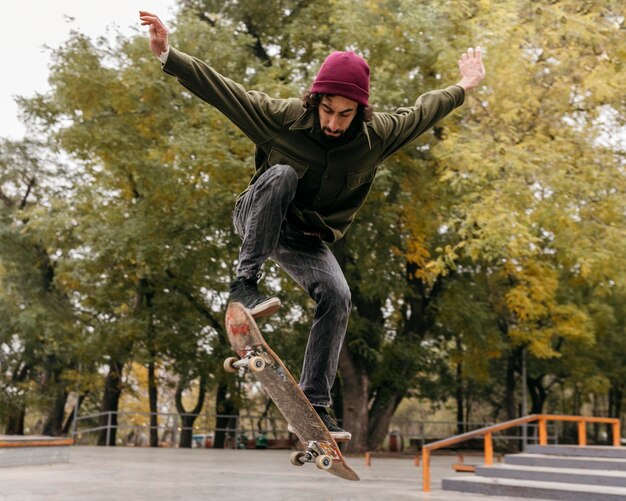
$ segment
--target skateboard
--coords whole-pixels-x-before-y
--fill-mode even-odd
[[[234,351],[239,356],[227,358],[224,362],[224,368],[227,372],[236,373],[242,368],[254,374],[289,424],[291,430],[296,434],[304,449],[292,453],[290,460],[294,466],[301,466],[307,463],[313,463],[319,468],[339,477],[349,480],[359,480],[358,475],[348,466],[335,441],[290,373],[281,360],[266,343],[254,319],[242,304],[234,302],[228,305],[225,319],[227,335]]]

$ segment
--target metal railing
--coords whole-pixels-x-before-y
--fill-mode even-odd
[[[473,438],[484,437],[484,464],[488,466],[493,464],[493,433],[524,425],[533,422],[538,422],[539,445],[547,445],[547,421],[563,421],[578,422],[578,446],[587,446],[587,438],[586,427],[588,423],[603,423],[612,425],[612,436],[613,446],[620,447],[620,420],[616,418],[610,418],[579,416],[555,415],[530,415],[521,418],[490,426],[427,444],[422,449],[422,460],[423,492],[430,492],[430,457],[433,451],[463,442]]]
[[[145,442],[151,429],[162,435],[167,435],[170,446],[177,444],[181,431],[191,429],[181,425],[181,414],[162,412],[157,413],[118,411],[108,411],[78,417],[74,420],[70,435],[78,441],[84,441],[85,437],[105,431],[105,444],[110,445],[113,432],[128,430],[140,442]],[[182,416],[195,416],[192,434],[197,437],[211,435],[217,432],[226,432],[228,445],[239,444],[243,436],[255,440],[261,431],[267,438],[281,440],[289,438],[286,421],[280,416],[263,416],[247,414],[239,415],[219,415],[205,412],[198,414],[186,414]],[[400,433],[401,448],[420,450],[427,442],[451,435],[460,425],[469,430],[482,428],[493,424],[481,422],[431,421],[404,421],[391,426],[389,435]],[[501,440],[523,441],[524,437],[520,435],[499,436]],[[158,416],[158,425],[154,426],[149,425],[150,416]],[[227,426],[219,427],[215,425],[218,418],[228,422]],[[550,433],[550,440],[559,441],[555,431]],[[120,438],[116,441],[130,443],[129,439]]]
[[[146,442],[151,429],[161,435],[160,443],[164,441],[162,437],[166,435],[169,446],[173,446],[178,443],[180,432],[191,429],[182,425],[180,414],[163,412],[158,413],[118,411],[110,411],[76,417],[73,423],[70,435],[80,443],[85,441],[85,437],[104,431],[106,445],[111,444],[111,437],[114,431],[129,431],[136,440],[135,446]],[[244,436],[255,440],[261,431],[268,439],[283,440],[290,438],[286,422],[282,416],[263,416],[247,414],[237,415],[217,415],[207,412],[197,414],[186,414],[182,416],[196,416],[192,431],[194,437],[212,435],[216,432],[226,432],[228,446],[236,446]],[[428,442],[454,434],[460,425],[465,429],[470,430],[483,428],[495,423],[440,421],[403,421],[390,426],[390,435],[400,433],[401,448],[420,450]],[[526,441],[523,435],[498,436],[500,440]],[[118,433],[117,443],[132,444],[131,440],[126,437],[120,438]],[[551,430],[549,439],[556,442],[559,440],[556,430]],[[158,416],[158,423],[155,427],[149,424],[150,416]],[[217,419],[228,422],[226,426],[216,427]],[[536,442],[537,433],[531,433],[531,441]]]
[[[494,425],[494,422],[464,422],[435,420],[421,421],[405,421],[398,423],[392,423],[390,427],[390,433],[399,433],[406,442],[408,438],[410,447],[420,451],[428,441],[439,440],[446,437],[458,434],[457,430],[460,427],[468,432]],[[536,429],[538,424],[529,424],[528,429],[524,428],[520,434],[501,435],[497,438],[503,441],[521,442],[523,448],[528,443],[537,443],[538,439]],[[556,444],[560,440],[556,426],[551,426],[550,437]]]
[[[255,439],[260,432],[276,439],[288,436],[287,423],[281,416],[230,415],[218,415],[206,413],[194,414],[185,414],[161,412],[154,413],[146,412],[108,411],[82,416],[78,416],[74,419],[71,431],[71,435],[77,443],[84,437],[96,433],[105,432],[105,445],[111,445],[111,437],[114,431],[129,430],[137,435],[141,432],[149,433],[154,430],[168,437],[168,442],[173,446],[178,443],[180,433],[186,430],[191,430],[193,435],[209,435],[218,432],[225,432],[229,443],[235,447],[244,436]],[[182,426],[182,417],[196,417],[193,427]],[[149,421],[151,416],[157,416],[159,425],[150,425]],[[215,427],[218,419],[224,419],[228,424],[222,427]],[[102,417],[107,418],[102,425]],[[99,423],[94,427],[93,422]],[[143,420],[145,423],[136,423]]]

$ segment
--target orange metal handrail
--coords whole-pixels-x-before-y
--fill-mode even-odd
[[[539,445],[547,445],[547,421],[570,421],[578,423],[578,440],[579,446],[587,446],[586,427],[587,423],[604,423],[612,425],[613,433],[613,446],[620,447],[620,420],[616,418],[610,418],[583,416],[553,415],[541,415],[532,415],[485,427],[466,433],[441,440],[425,445],[422,449],[423,492],[430,492],[430,456],[433,451],[447,446],[457,444],[472,438],[484,436],[484,445],[485,465],[493,465],[493,433],[532,422],[538,422]]]

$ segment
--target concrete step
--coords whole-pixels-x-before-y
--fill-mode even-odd
[[[442,480],[442,490],[467,492],[490,495],[523,497],[527,498],[563,501],[626,501],[626,488],[591,486],[579,484],[566,484],[555,482],[549,482],[512,479],[490,478],[475,476],[474,477],[448,478]]]
[[[62,463],[69,463],[69,453],[70,447],[73,443],[72,439],[42,436],[26,436],[0,435],[0,467],[9,466]]]
[[[626,447],[598,446],[585,446],[585,447],[566,445],[548,445],[544,446],[538,445],[528,445],[526,452],[536,454],[542,454],[560,456],[576,457],[576,456],[626,459]]]
[[[610,458],[567,457],[553,456],[539,454],[523,453],[521,454],[509,455],[505,456],[505,463],[512,465],[540,466],[542,467],[565,468],[600,470],[626,472],[626,460]]]
[[[601,470],[591,470],[567,468],[561,468],[539,467],[518,465],[501,464],[492,466],[478,466],[475,473],[479,476],[494,478],[507,478],[525,480],[555,482],[559,482],[571,484],[581,484],[603,486],[626,487],[626,475],[622,472],[612,472]]]

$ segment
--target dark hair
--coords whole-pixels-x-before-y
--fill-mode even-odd
[[[326,96],[332,96],[328,94],[311,93],[308,89],[303,95],[301,99],[304,108],[308,110],[313,110],[317,109],[322,100]],[[364,106],[359,103],[357,111],[356,119],[360,120],[367,123],[371,121],[373,117],[373,108],[370,106]]]

